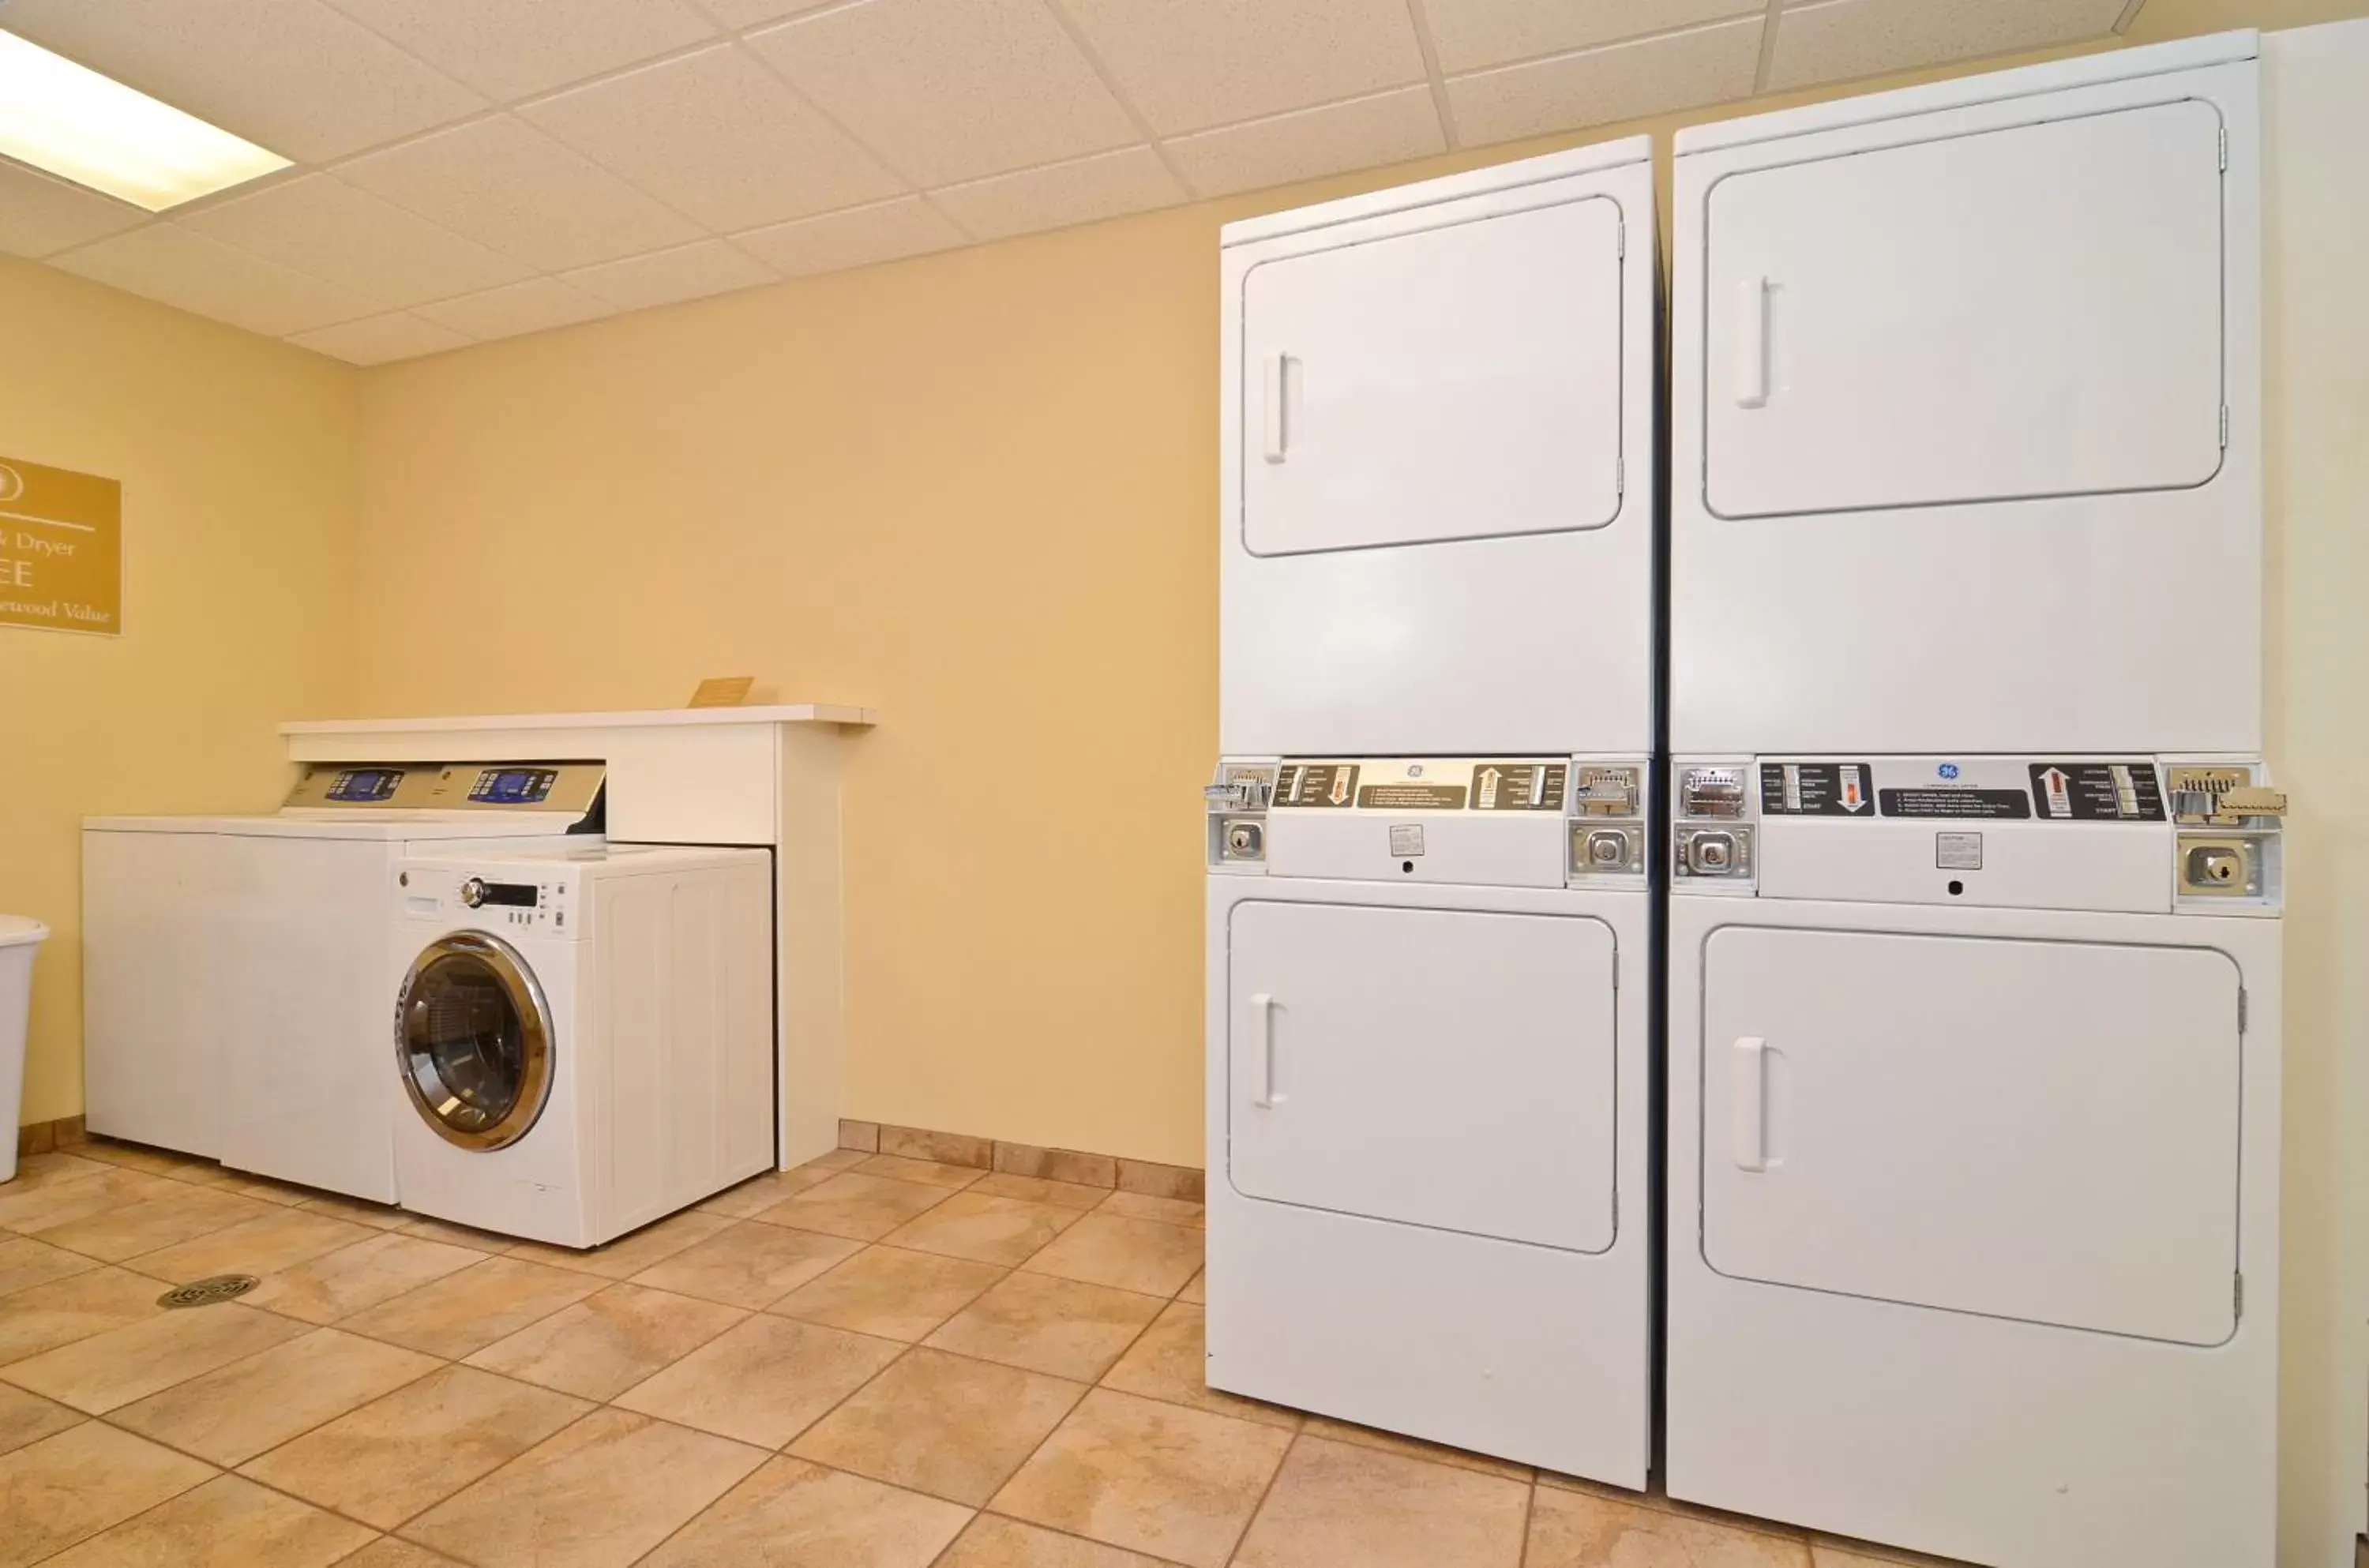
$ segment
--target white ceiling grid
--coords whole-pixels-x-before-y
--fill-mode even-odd
[[[2100,37],[2128,25],[2134,0],[0,0],[0,25],[296,160],[294,169],[156,217],[0,160],[0,248],[354,362],[377,363],[747,287],[1436,154],[1923,65]]]

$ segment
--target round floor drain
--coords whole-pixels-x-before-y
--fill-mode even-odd
[[[175,1287],[158,1298],[158,1306],[167,1309],[193,1308],[231,1300],[246,1293],[260,1282],[257,1276],[241,1273],[212,1276]]]

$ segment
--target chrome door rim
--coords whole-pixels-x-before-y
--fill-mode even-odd
[[[409,967],[399,992],[394,1025],[394,1042],[397,1069],[408,1098],[422,1122],[446,1142],[472,1151],[489,1151],[515,1143],[534,1127],[547,1104],[555,1080],[554,1031],[545,998],[531,967],[513,947],[488,933],[466,931],[449,933],[424,948]],[[519,1094],[509,1113],[494,1125],[475,1132],[452,1127],[424,1095],[416,1071],[406,1024],[413,991],[423,974],[443,957],[474,957],[494,975],[521,1022],[523,1034],[524,1060]]]

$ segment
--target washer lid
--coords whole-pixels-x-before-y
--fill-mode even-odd
[[[39,944],[50,935],[50,929],[45,923],[28,916],[0,914],[0,949]]]

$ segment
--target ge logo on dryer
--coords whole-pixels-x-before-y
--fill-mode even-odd
[[[1953,762],[1943,762],[1938,765],[1937,772],[1940,778],[1943,780],[1956,780],[1960,775],[1960,766]]]

